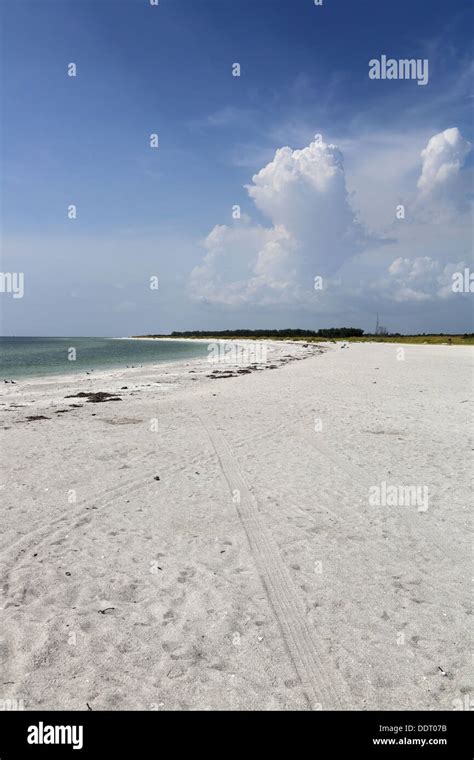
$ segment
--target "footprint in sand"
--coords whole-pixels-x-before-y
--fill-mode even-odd
[[[180,571],[178,579],[177,579],[179,583],[184,583],[194,577],[196,571],[192,568],[186,568],[185,570],[181,571]]]

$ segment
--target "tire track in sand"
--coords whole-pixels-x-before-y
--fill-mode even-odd
[[[286,646],[301,683],[311,710],[326,710],[349,709],[351,701],[348,688],[341,675],[315,637],[307,622],[304,608],[290,574],[283,562],[278,548],[259,511],[256,500],[247,485],[237,462],[224,436],[209,417],[204,418],[198,414],[198,418],[208,435],[231,493],[238,491],[240,495],[240,502],[236,504],[237,513],[244,529],[263,585],[278,622]]]

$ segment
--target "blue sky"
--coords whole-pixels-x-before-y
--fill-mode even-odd
[[[391,329],[403,331],[471,331],[471,294],[447,295],[446,284],[458,265],[469,265],[468,205],[472,196],[472,99],[470,95],[472,11],[465,0],[396,0],[325,0],[320,8],[311,0],[161,0],[157,8],[145,0],[3,0],[2,111],[2,271],[25,272],[25,295],[20,300],[2,292],[3,334],[46,335],[118,335],[178,329],[352,325],[370,329],[377,310]],[[381,57],[429,59],[429,85],[419,87],[416,81],[373,81],[368,78],[368,60]],[[393,223],[396,204],[406,203],[407,224]],[[325,278],[325,293],[316,295],[311,283],[313,272]],[[308,152],[275,160],[275,152],[285,147]],[[270,165],[262,185],[252,192],[253,176]],[[424,161],[420,155],[431,139],[456,129],[432,144]],[[350,229],[343,239],[361,237],[351,245],[341,242],[341,224]],[[67,219],[67,205],[76,203],[78,219]],[[149,147],[149,134],[159,133],[160,148]],[[433,183],[416,190],[422,171]],[[149,290],[150,276],[160,278],[159,291]],[[77,77],[66,76],[69,62],[77,63]],[[310,148],[315,134],[322,134],[323,147]],[[232,220],[232,206],[241,206],[242,220]],[[232,63],[241,63],[241,77],[232,77]],[[438,178],[450,175],[442,188]]]

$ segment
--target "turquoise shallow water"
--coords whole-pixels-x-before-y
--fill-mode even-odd
[[[191,358],[204,357],[208,355],[207,343],[152,340],[134,340],[103,338],[30,337],[0,337],[0,380],[34,376],[55,375],[87,371],[94,369],[121,368],[149,363],[169,362]],[[74,348],[76,352],[76,361],[68,360],[69,348]]]

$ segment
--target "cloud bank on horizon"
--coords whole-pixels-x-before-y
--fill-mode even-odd
[[[204,241],[205,255],[191,273],[190,293],[199,301],[226,307],[287,305],[321,313],[350,305],[356,308],[362,301],[375,307],[388,301],[420,303],[453,297],[452,275],[467,266],[470,241],[470,204],[467,182],[463,170],[471,146],[455,126],[431,137],[419,157],[419,177],[406,204],[399,204],[393,208],[394,221],[389,233],[370,229],[360,217],[348,188],[343,154],[335,144],[326,143],[320,134],[303,149],[279,148],[270,162],[254,175],[246,190],[256,209],[269,223],[263,224],[252,221],[245,214],[230,225],[215,225]],[[433,228],[438,240],[452,241],[443,248],[432,244]],[[384,168],[381,164],[378,180],[383,185]]]

